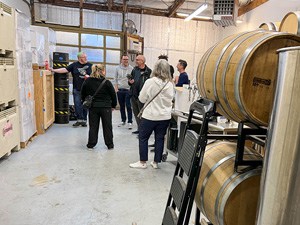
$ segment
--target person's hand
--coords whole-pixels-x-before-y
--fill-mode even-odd
[[[85,80],[90,77],[89,75],[85,75],[84,77],[84,81]]]
[[[177,76],[179,75],[175,76],[174,83],[177,84],[179,79],[179,76]]]
[[[132,79],[127,81],[131,84],[135,83],[134,82],[134,79]]]
[[[112,111],[116,110],[114,109],[116,108],[112,108]]]

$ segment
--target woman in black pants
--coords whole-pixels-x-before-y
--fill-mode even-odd
[[[83,84],[81,91],[81,97],[83,101],[88,95],[93,96],[99,86],[102,82],[106,82],[94,97],[93,101],[92,106],[89,110],[89,134],[87,148],[92,150],[98,141],[98,135],[100,120],[101,118],[104,140],[106,145],[109,150],[114,148],[113,138],[112,123],[112,111],[116,107],[117,103],[116,93],[112,84],[110,81],[105,79],[105,70],[104,65],[100,64],[96,64],[92,66],[92,72],[89,78],[87,78]]]

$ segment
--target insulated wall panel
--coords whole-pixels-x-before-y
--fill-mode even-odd
[[[122,31],[122,14],[120,13],[106,12],[99,12],[88,10],[84,10],[83,26],[86,28],[92,28],[108,30]]]
[[[36,20],[40,20],[45,21],[52,23],[66,25],[78,26],[79,24],[79,9],[70,8],[54,6],[50,5],[44,4],[35,3],[35,14]]]
[[[148,35],[144,36],[148,39],[145,43],[145,47],[148,48],[152,48],[163,49],[167,47],[168,48],[169,47],[169,43],[168,42],[170,30],[169,25],[169,20],[168,18],[153,16],[144,15],[143,17],[142,24],[143,24],[141,32]]]
[[[188,23],[184,22],[184,20],[180,19],[172,19],[170,22],[170,42],[169,47],[170,49],[186,51],[194,51],[195,47],[196,33],[197,26],[197,22],[193,21],[191,21]]]

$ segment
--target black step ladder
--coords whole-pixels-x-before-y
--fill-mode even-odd
[[[179,155],[168,199],[162,223],[162,225],[188,225],[193,204],[199,176],[203,160],[203,158],[207,142],[208,121],[216,113],[215,111],[216,107],[213,101],[202,98],[199,100],[194,102],[190,107],[189,115],[185,132],[183,144]],[[199,134],[194,131],[189,129],[195,111],[199,113],[203,116],[203,122]]]

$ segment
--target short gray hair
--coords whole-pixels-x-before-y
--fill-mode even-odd
[[[77,58],[78,58],[85,54],[86,56],[86,53],[82,51],[77,54]]]
[[[151,74],[151,77],[156,77],[164,81],[171,81],[172,79],[170,72],[170,66],[166,60],[164,59],[160,59],[155,63],[154,68]]]

